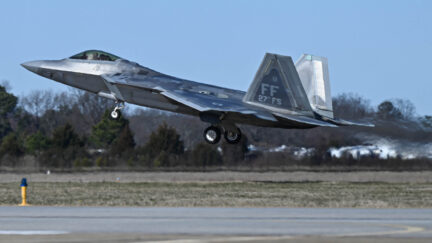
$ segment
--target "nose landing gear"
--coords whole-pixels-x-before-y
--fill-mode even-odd
[[[114,109],[110,114],[111,119],[115,120],[119,119],[121,115],[121,111],[120,110],[124,108],[124,104],[123,102],[119,102]]]

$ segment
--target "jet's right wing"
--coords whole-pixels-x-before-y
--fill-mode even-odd
[[[153,80],[150,78],[140,77],[114,76],[103,75],[102,77],[114,86],[116,86],[126,102],[138,104],[139,97],[147,93],[157,94],[161,95],[173,103],[195,111],[199,113],[226,114],[236,114],[253,117],[271,122],[277,122],[277,119],[271,113],[260,108],[256,108],[243,103],[241,99],[242,95],[234,93],[228,94],[221,92],[219,93],[217,89],[213,89],[208,86],[204,86],[200,87],[199,84],[192,85],[187,81],[183,81],[175,84],[175,80],[170,80],[164,83],[164,79]]]
[[[336,127],[334,124],[318,120],[310,117],[299,115],[282,114],[277,112],[250,105],[242,101],[243,93],[217,93],[218,89],[212,90],[212,87],[202,87],[197,89],[198,86],[194,86],[188,85],[186,81],[179,83],[178,86],[172,86],[172,83],[164,84],[162,80],[156,82],[150,81],[151,79],[132,77],[108,76],[104,75],[103,78],[117,87],[122,97],[125,97],[125,101],[135,103],[141,92],[147,92],[156,93],[163,96],[175,104],[186,107],[201,114],[210,113],[214,115],[242,116],[245,119],[251,119],[255,118],[269,122],[280,123],[298,128],[306,128],[319,126]],[[135,102],[129,100],[134,98]]]
[[[202,96],[198,94],[181,92],[180,93],[169,91],[164,91],[160,94],[177,102],[195,109],[201,112],[207,112],[236,113],[247,116],[254,116],[260,119],[271,121],[281,121],[285,124],[289,123],[293,126],[299,128],[303,128],[320,126],[329,127],[336,127],[338,126],[328,122],[318,120],[310,117],[298,115],[281,114],[276,112],[269,112],[261,109],[248,106],[241,102],[232,101],[225,99],[221,99],[216,97]]]

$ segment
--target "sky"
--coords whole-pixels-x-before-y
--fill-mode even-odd
[[[356,1],[290,1],[252,0],[222,1],[174,1],[79,1],[23,1],[1,1],[0,14],[0,81],[7,80],[12,87],[11,92],[19,96],[34,90],[45,90],[62,91],[67,90],[66,86],[38,76],[22,68],[19,64],[30,60],[61,59],[88,49],[97,49],[106,51],[167,74],[195,81],[246,91],[250,84],[266,52],[291,56],[296,61],[302,53],[328,57],[332,96],[344,93],[355,93],[369,100],[375,106],[387,99],[399,98],[413,101],[419,115],[432,115],[432,8],[432,1],[370,1],[366,0]]]

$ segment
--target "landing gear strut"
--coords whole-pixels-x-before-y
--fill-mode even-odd
[[[122,102],[116,102],[117,104],[113,111],[110,113],[110,117],[114,120],[115,120],[119,119],[121,115],[121,111],[120,110],[124,108],[124,103]]]

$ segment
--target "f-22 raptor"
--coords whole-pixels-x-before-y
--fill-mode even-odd
[[[302,55],[296,63],[288,56],[267,53],[264,58],[247,92],[240,91],[187,80],[163,74],[128,60],[103,51],[95,50],[88,50],[64,59],[56,60],[33,61],[20,64],[25,68],[39,75],[70,86],[85,90],[115,101],[116,106],[111,113],[112,119],[118,119],[125,102],[199,117],[202,121],[211,124],[204,132],[204,139],[211,144],[217,144],[223,135],[228,143],[234,144],[239,142],[242,134],[237,124],[245,124],[266,127],[291,128],[301,129],[319,127],[331,127],[355,125],[371,126],[371,124],[362,124],[334,118],[333,113],[329,79],[328,62],[326,58],[307,54]]]

